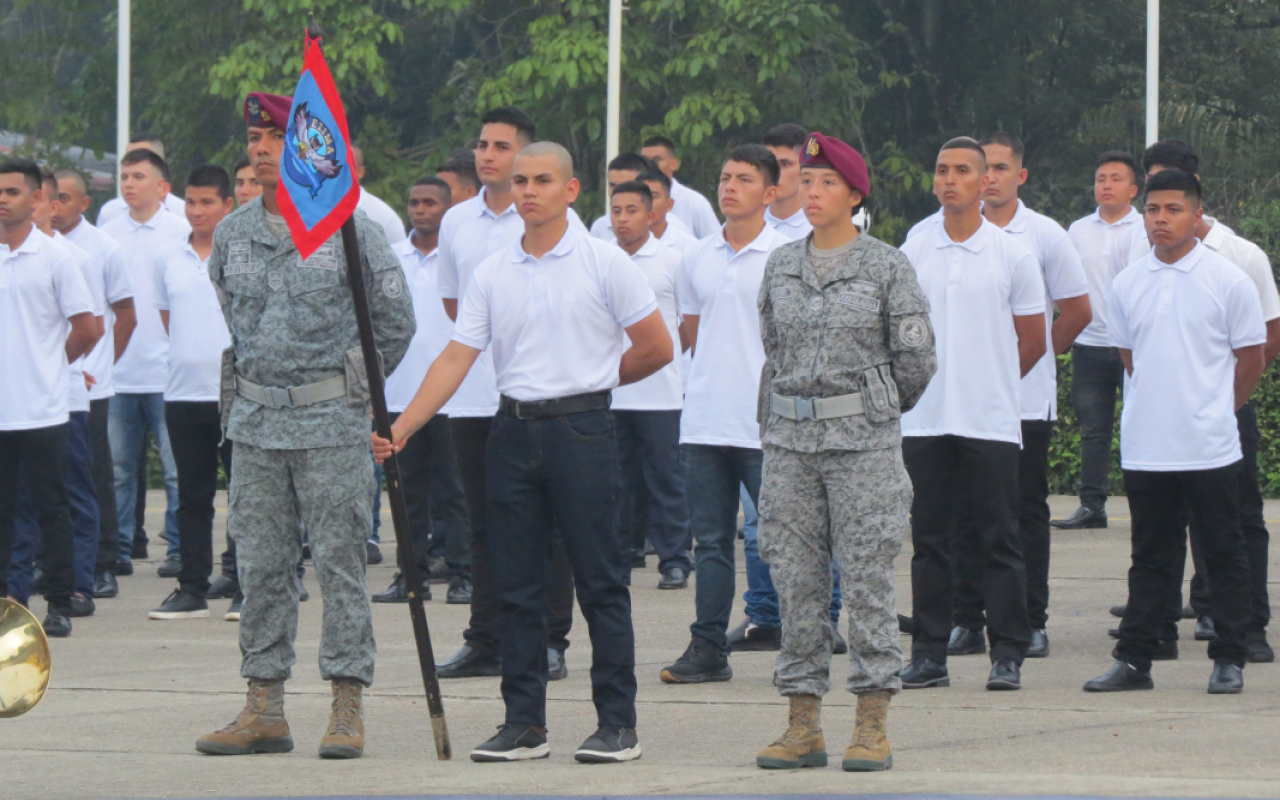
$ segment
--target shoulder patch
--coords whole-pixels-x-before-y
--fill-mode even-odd
[[[914,348],[922,346],[927,338],[927,329],[922,319],[918,317],[907,317],[900,321],[898,328],[898,335],[904,346]]]
[[[253,260],[252,253],[252,243],[248,240],[239,240],[228,243],[228,249],[227,260],[223,270],[224,275],[248,274],[258,272],[261,265]]]
[[[385,296],[392,299],[399,298],[403,293],[404,289],[404,285],[399,273],[395,271],[391,271],[382,279],[382,289]]]

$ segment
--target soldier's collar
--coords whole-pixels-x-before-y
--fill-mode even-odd
[[[264,205],[259,201],[256,206],[248,207],[247,212],[253,223],[247,232],[250,239],[282,252],[296,249],[291,236],[287,237],[283,243],[272,230],[268,222],[268,214]]]

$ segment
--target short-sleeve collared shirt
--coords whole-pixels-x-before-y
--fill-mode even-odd
[[[414,244],[411,236],[392,246],[399,259],[411,292],[416,322],[416,330],[408,350],[396,370],[387,377],[385,388],[388,408],[392,412],[403,412],[418,390],[430,366],[446,346],[455,326],[445,312],[437,286],[439,258],[439,248],[424,255]],[[449,414],[449,403],[440,412]]]
[[[232,343],[216,292],[210,280],[207,259],[201,259],[187,239],[173,241],[157,254],[152,273],[154,302],[158,310],[169,312],[168,382],[164,391],[165,401],[206,402],[219,400],[221,354]]]
[[[1199,243],[1175,264],[1164,264],[1152,252],[1120,273],[1110,289],[1108,329],[1114,346],[1132,351],[1133,371],[1127,386],[1121,420],[1121,460],[1123,469],[1145,471],[1188,471],[1220,468],[1242,459],[1234,402],[1235,349],[1265,343],[1266,333],[1256,286],[1238,267]]]
[[[96,382],[87,390],[90,401],[108,398],[115,393],[113,380],[115,357],[113,329],[116,321],[112,304],[134,297],[133,285],[123,253],[116,241],[82,217],[78,224],[65,235],[67,240],[77,245],[99,261],[103,277],[104,301],[102,314],[105,333],[92,350],[84,357],[83,370],[93,376]]]
[[[1280,317],[1280,296],[1268,256],[1260,247],[1236,234],[1220,222],[1209,218],[1213,225],[1202,241],[1206,247],[1242,269],[1258,289],[1264,323]]]
[[[1091,322],[1076,339],[1076,343],[1088,346],[1111,347],[1107,329],[1107,295],[1116,276],[1136,258],[1141,256],[1148,248],[1142,214],[1130,207],[1129,213],[1115,223],[1107,223],[1097,211],[1072,223],[1067,231],[1080,257],[1089,286],[1089,295],[1093,314]]]
[[[651,234],[631,259],[644,275],[654,295],[664,323],[673,342],[673,349],[678,350],[679,334],[678,330],[679,320],[677,289],[678,275],[682,258],[679,253],[663,244]],[[683,360],[677,357],[669,364],[644,380],[614,389],[612,408],[620,410],[673,410],[682,408],[684,375]]]
[[[765,222],[792,241],[796,241],[805,238],[813,229],[802,208],[785,219],[776,217],[768,208],[765,212]]]
[[[951,240],[942,223],[909,239],[901,249],[911,261],[929,303],[939,366],[918,404],[901,418],[903,436],[956,436],[1021,444],[1020,361],[1013,317],[1045,313],[1045,288],[1035,256],[1010,235],[984,218],[978,231],[962,243]]]
[[[642,320],[658,307],[646,278],[622,249],[591,237],[571,224],[557,245],[539,259],[527,254],[519,242],[488,257],[475,271],[460,308],[452,340],[479,350],[492,349],[498,390],[503,394],[520,401],[546,400],[612,389],[618,385],[620,363],[625,347],[625,329]]]
[[[710,201],[702,194],[672,178],[671,196],[675,204],[668,216],[673,215],[681,220],[694,236],[699,239],[704,239],[717,233],[721,226]]]
[[[756,238],[735,253],[721,231],[698,242],[686,254],[680,274],[678,293],[681,315],[699,315],[697,340],[690,366],[681,423],[681,443],[726,446],[761,449],[757,404],[761,371],[765,361],[757,301],[768,258],[775,249],[790,242],[766,223]]]
[[[94,305],[92,312],[95,317],[102,317],[105,304],[105,289],[101,262],[85,250],[72,242],[59,232],[54,231],[53,238],[56,243],[68,250],[80,271]],[[84,364],[87,356],[81,356],[69,365],[68,406],[70,412],[88,412],[90,408],[90,399],[84,380]]]

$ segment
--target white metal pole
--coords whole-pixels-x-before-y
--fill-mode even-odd
[[[118,47],[117,70],[117,95],[116,178],[117,194],[120,194],[121,174],[119,160],[125,153],[130,135],[129,125],[130,115],[131,31],[131,0],[118,0]]]
[[[1145,102],[1146,120],[1146,144],[1149,146],[1159,140],[1159,86],[1160,0],[1147,0],[1147,47],[1146,70],[1146,98]]]
[[[609,13],[607,89],[606,128],[606,162],[616,157],[619,151],[621,59],[622,23],[623,0],[610,0]],[[606,195],[606,214],[610,203]]]

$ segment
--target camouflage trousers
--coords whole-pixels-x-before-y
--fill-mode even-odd
[[[902,658],[896,614],[893,573],[894,561],[908,535],[912,488],[898,447],[877,450],[801,453],[765,443],[759,509],[759,554],[768,563],[779,600],[782,629],[781,651],[777,659],[776,684],[782,695],[824,695],[829,691],[832,638],[828,610],[832,590],[831,567],[833,558],[840,572],[851,666],[847,687],[851,693],[901,689]]]
[[[365,577],[366,542],[372,531],[371,487],[373,470],[367,444],[314,449],[270,450],[235,442],[236,461],[229,492],[228,531],[237,544],[239,580],[244,599],[239,630],[243,677],[264,680],[290,679],[295,656],[299,598],[295,575],[301,548],[300,532],[305,524],[324,608],[318,662],[323,680],[355,679],[367,686],[373,682],[376,649]]]

